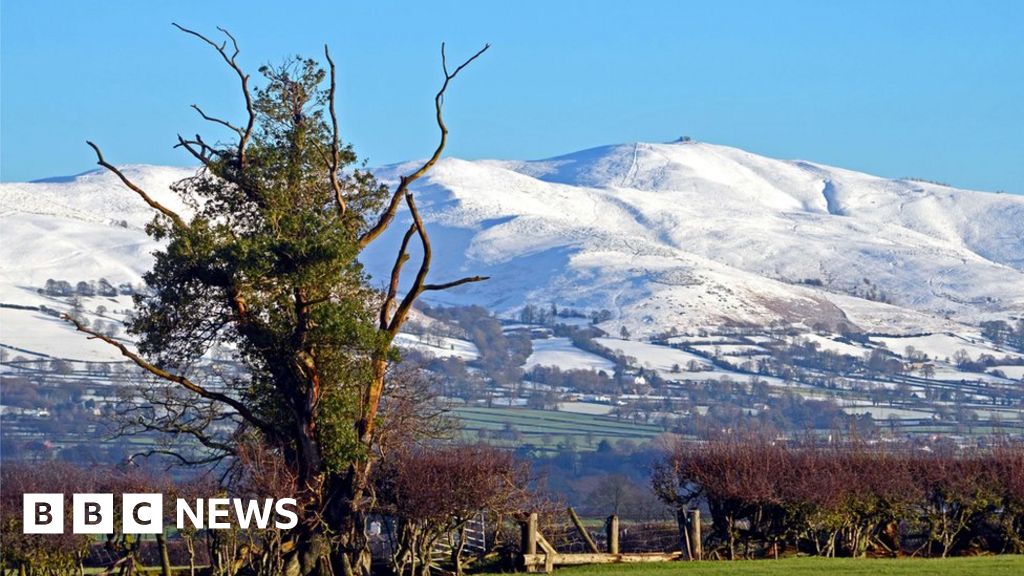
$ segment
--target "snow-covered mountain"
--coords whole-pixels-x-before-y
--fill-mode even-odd
[[[891,180],[809,162],[773,160],[730,147],[694,142],[666,144],[638,143],[600,147],[540,161],[443,160],[414,188],[431,232],[435,256],[432,278],[439,281],[469,273],[491,275],[491,280],[435,295],[442,303],[474,303],[509,312],[527,303],[612,312],[604,327],[613,332],[625,325],[635,336],[721,324],[786,322],[851,326],[888,333],[957,331],[986,319],[1024,316],[1024,196],[967,191],[913,180]],[[35,291],[48,278],[75,280],[105,277],[112,282],[137,282],[153,247],[142,231],[152,212],[108,173],[90,172],[78,176],[41,182],[0,185],[0,303],[39,304]],[[168,184],[191,173],[188,169],[131,165],[125,171],[151,192],[172,204]],[[382,283],[391,264],[397,237],[380,241],[365,254],[369,269]],[[382,167],[378,175],[392,181],[411,165]]]
[[[528,302],[612,311],[611,328],[621,323],[636,334],[713,324],[748,322],[766,324],[775,319],[835,326],[840,322],[879,332],[952,330],[952,323],[974,324],[985,318],[1024,314],[1024,197],[962,190],[916,181],[892,180],[803,161],[779,161],[723,146],[692,142],[666,144],[639,143],[601,147],[541,161],[464,161],[450,158],[436,167],[420,188],[422,206],[444,258],[435,268],[454,275],[469,272],[492,275],[490,282],[463,288],[445,298],[511,309]],[[380,174],[393,177],[409,166],[393,166]]]

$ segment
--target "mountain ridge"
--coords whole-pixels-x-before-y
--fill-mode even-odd
[[[1024,197],[966,190],[909,179],[888,179],[802,160],[775,160],[730,147],[691,141],[665,144],[641,143],[607,145],[536,161],[444,159],[413,188],[435,244],[434,274],[482,273],[493,279],[436,296],[435,303],[483,305],[507,314],[528,303],[611,312],[603,328],[642,336],[709,325],[782,322],[895,333],[962,330],[983,320],[1024,315]],[[155,247],[140,233],[153,214],[111,175],[93,171],[64,180],[0,185],[0,217],[6,231],[0,271],[0,301],[30,300],[23,290],[59,273],[110,277],[114,281],[135,281],[150,263],[144,252]],[[184,208],[167,186],[193,169],[130,165],[129,176],[174,208]],[[374,279],[386,277],[398,238],[392,233],[369,248],[364,259]],[[413,162],[377,168],[381,180],[394,182]],[[55,258],[50,241],[69,249],[64,258]]]

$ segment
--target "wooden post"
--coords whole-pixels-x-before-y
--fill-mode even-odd
[[[171,576],[171,563],[169,557],[169,552],[166,537],[164,533],[158,533],[156,536],[161,563],[161,576]]]
[[[534,512],[529,514],[528,519],[521,524],[521,553],[523,556],[523,561],[524,567],[528,572],[533,571],[533,566],[526,565],[525,558],[529,555],[536,555],[537,551],[538,518],[538,514]]]
[[[619,554],[619,518],[614,514],[609,517],[607,527],[607,531],[608,553],[613,554]]]
[[[676,509],[676,521],[678,529],[679,543],[679,548],[682,555],[688,560],[693,560],[693,555],[690,543],[689,529],[688,525],[689,519],[689,510],[681,507]]]
[[[548,574],[552,573],[554,569],[554,561],[557,553],[553,546],[538,532],[537,537],[539,545],[544,552],[544,572]]]
[[[537,554],[538,515],[535,511],[529,515],[529,516],[526,526],[526,539],[524,543],[524,549],[527,554]]]
[[[570,505],[567,510],[571,520],[587,545],[591,553],[601,553],[593,539],[574,510]]]
[[[701,526],[700,509],[695,509],[691,511],[690,518],[690,528],[689,532],[692,540],[691,545],[693,556],[696,560],[702,560],[702,543]]]

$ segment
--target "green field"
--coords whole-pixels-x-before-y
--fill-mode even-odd
[[[650,574],[669,576],[823,576],[835,574],[845,575],[922,576],[1018,576],[1024,573],[1024,556],[994,556],[936,559],[861,559],[839,558],[793,558],[777,560],[687,562],[674,562],[643,564],[569,567],[556,569],[555,574],[565,576],[643,576]]]
[[[459,407],[452,410],[451,415],[462,424],[464,438],[471,440],[477,438],[479,430],[486,430],[491,436],[488,441],[495,444],[523,445],[531,444],[540,449],[555,449],[570,440],[577,450],[592,450],[604,439],[612,444],[624,440],[639,443],[649,440],[663,432],[659,426],[632,422],[626,419],[619,420],[614,417],[520,408]],[[511,425],[520,434],[517,441],[503,440],[494,436],[506,429],[506,425]]]

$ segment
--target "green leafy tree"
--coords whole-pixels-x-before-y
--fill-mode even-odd
[[[435,285],[427,281],[432,255],[429,237],[409,187],[438,161],[446,145],[447,131],[442,115],[443,96],[453,78],[488,47],[450,71],[441,46],[444,81],[434,100],[440,141],[431,157],[391,190],[358,164],[352,146],[340,141],[335,105],[335,66],[325,47],[326,69],[313,59],[293,58],[280,65],[260,67],[261,85],[251,89],[250,78],[237,63],[238,45],[229,33],[221,44],[197,32],[174,25],[214,48],[238,79],[247,109],[242,125],[210,116],[194,105],[200,116],[237,137],[228,145],[179,136],[177,145],[202,163],[198,173],[171,186],[189,208],[189,215],[179,214],[133,183],[90,142],[99,164],[115,174],[158,213],[146,231],[163,245],[145,279],[148,290],[138,297],[129,330],[137,342],[138,352],[68,316],[78,329],[111,344],[148,373],[178,386],[149,399],[166,409],[149,411],[143,426],[197,439],[202,454],[174,452],[175,457],[192,464],[230,463],[241,442],[257,442],[282,461],[293,476],[300,505],[300,524],[282,547],[288,574],[364,574],[370,571],[364,524],[376,443],[388,422],[380,407],[388,392],[389,368],[397,358],[392,343],[417,298],[425,291],[446,289],[485,278],[473,276]],[[357,257],[389,228],[404,203],[413,221],[405,231],[384,292],[374,289]],[[242,370],[212,379],[200,360],[216,348],[232,349]],[[418,239],[420,263],[413,279],[400,291],[403,270]]]

